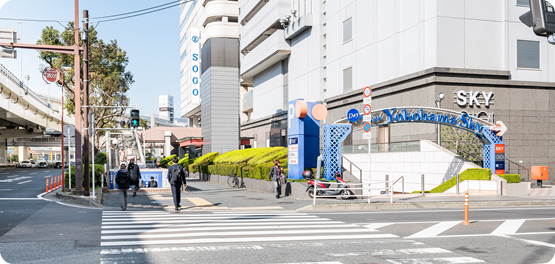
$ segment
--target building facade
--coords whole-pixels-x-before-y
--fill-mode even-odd
[[[159,117],[162,119],[168,120],[169,122],[173,122],[174,118],[174,100],[173,96],[167,95],[160,95],[159,98]]]
[[[362,112],[362,89],[367,86],[373,87],[372,109],[393,108],[403,106],[437,107],[436,96],[442,92],[446,97],[440,103],[442,108],[468,112],[477,118],[503,122],[510,128],[503,138],[507,148],[507,158],[519,166],[554,165],[555,151],[551,147],[555,139],[550,133],[555,116],[551,114],[555,108],[554,75],[549,74],[555,66],[554,49],[544,38],[535,36],[531,30],[519,21],[519,16],[529,11],[528,0],[462,1],[440,1],[296,0],[274,0],[270,1],[240,0],[241,68],[242,84],[250,90],[243,98],[242,112],[248,114],[249,119],[241,124],[241,136],[253,138],[251,145],[261,147],[283,145],[278,139],[286,128],[286,102],[299,98],[324,103],[328,108],[329,114],[324,123],[329,124],[344,118],[348,110],[354,108]],[[426,124],[400,124],[372,129],[374,143],[389,143],[425,139],[437,142],[437,126]],[[353,146],[367,144],[360,131],[356,131],[342,143]]]
[[[237,1],[213,0],[194,0],[181,4],[181,51],[181,118],[189,118],[189,126],[194,127],[202,126],[203,152],[225,152],[239,148],[240,85],[239,78],[239,55],[238,22],[239,10]]]

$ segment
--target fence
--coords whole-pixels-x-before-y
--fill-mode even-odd
[[[371,202],[371,198],[370,193],[371,190],[383,190],[383,187],[371,188],[372,183],[386,183],[386,181],[374,181],[370,183],[355,183],[335,182],[323,181],[317,180],[313,180],[314,184],[312,190],[313,205],[317,204],[316,203],[316,198],[337,197],[345,198],[343,199],[354,197],[367,197],[369,203]],[[356,194],[352,190],[362,190],[363,194]],[[392,203],[393,197],[392,192],[390,187],[389,191],[391,198],[390,202]],[[362,186],[359,188],[352,188],[351,185],[356,186]],[[331,192],[336,192],[336,194],[327,194]],[[388,186],[393,186],[390,181]],[[364,194],[365,190],[368,194]],[[341,186],[339,185],[347,185],[345,186]],[[328,184],[327,186],[324,184]],[[331,187],[336,186],[338,187]]]

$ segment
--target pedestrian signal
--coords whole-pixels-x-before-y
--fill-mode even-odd
[[[134,127],[138,127],[140,123],[140,119],[139,110],[131,110],[131,126]]]

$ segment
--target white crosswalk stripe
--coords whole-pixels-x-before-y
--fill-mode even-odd
[[[300,213],[234,213],[228,212],[200,213],[189,213],[183,212],[177,213],[154,211],[128,212],[124,211],[104,211],[102,217],[101,246],[131,246],[154,245],[217,243],[258,242],[289,241],[295,241],[355,239],[392,238],[398,237],[391,234],[376,234],[375,230],[311,215]]]

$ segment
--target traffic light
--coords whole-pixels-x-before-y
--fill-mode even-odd
[[[140,121],[139,123],[140,119],[139,110],[131,110],[131,126],[134,127],[139,127]]]
[[[534,33],[539,36],[546,36],[551,37],[552,34],[555,33],[555,10],[554,6],[549,2],[552,0],[530,0],[530,11],[520,16],[519,19],[526,25],[533,28]]]

